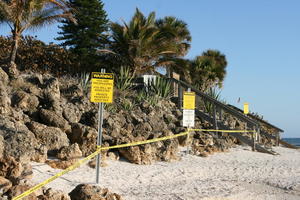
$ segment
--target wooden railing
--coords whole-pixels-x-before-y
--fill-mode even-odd
[[[246,123],[248,128],[257,129],[259,128],[259,123],[256,121],[248,117],[242,113],[213,98],[209,96],[203,92],[195,88],[191,85],[180,80],[177,80],[172,78],[168,78],[171,82],[177,84],[178,92],[178,107],[181,108],[182,106],[182,99],[183,91],[188,89],[189,88],[196,93],[196,103],[197,107],[200,111],[205,112],[214,117],[214,126],[217,126],[217,120],[222,121],[223,121],[224,113],[227,113],[233,117],[237,118],[237,119]],[[210,108],[210,110],[207,109],[207,104]]]

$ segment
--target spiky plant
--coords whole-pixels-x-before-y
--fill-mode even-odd
[[[156,79],[152,81],[149,87],[149,91],[154,95],[156,95],[163,98],[168,98],[170,97],[172,92],[171,85],[170,81],[164,78],[158,77]]]
[[[221,99],[221,91],[219,90],[215,87],[211,88],[210,87],[206,93],[206,94],[216,100],[221,102],[225,102],[225,101]],[[213,103],[212,103],[208,101],[204,101],[204,107],[206,112],[212,114],[213,112],[213,105],[214,107]]]
[[[134,79],[134,75],[131,73],[129,68],[127,67],[122,66],[120,69],[119,75],[116,75],[117,79],[116,77],[115,85],[118,90],[123,91],[131,88],[133,79]]]

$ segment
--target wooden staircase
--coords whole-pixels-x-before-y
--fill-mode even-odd
[[[257,151],[274,155],[277,155],[277,153],[267,148],[260,144],[258,139],[262,135],[271,139],[277,139],[278,142],[283,145],[290,148],[297,148],[292,145],[285,142],[274,136],[261,130],[261,125],[262,121],[259,120],[254,117],[243,114],[242,110],[238,110],[211,97],[197,89],[185,82],[171,78],[168,78],[169,80],[177,91],[174,93],[178,94],[178,108],[182,109],[183,90],[184,91],[188,90],[188,88],[196,94],[196,105],[195,114],[200,118],[212,124],[215,129],[232,130],[229,124],[227,124],[229,118],[235,119],[245,124],[247,129],[254,130],[258,134],[257,138],[253,133],[251,137],[246,136],[242,133],[227,133],[234,137],[240,142],[250,146]],[[279,133],[284,131],[267,122],[263,121],[265,126],[266,122],[268,126],[272,126]],[[210,106],[210,109],[206,108]]]
[[[279,135],[275,136],[266,132],[266,131],[261,130],[260,133],[262,135],[266,137],[277,141],[277,143],[282,145],[288,148],[296,149],[300,149],[299,148],[280,139]],[[258,117],[252,114],[248,114],[247,116],[257,121],[261,124],[269,128],[277,130],[279,133],[282,132],[283,132],[283,130]],[[238,111],[242,113],[243,111],[240,109],[232,105],[227,105]]]

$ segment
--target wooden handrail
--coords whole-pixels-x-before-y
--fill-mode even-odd
[[[271,128],[275,129],[279,132],[283,132],[285,131],[281,129],[272,124],[271,124],[268,122],[262,119],[261,119],[258,117],[250,113],[247,115],[249,116],[255,120],[260,122],[270,127]],[[228,106],[233,108],[234,109],[240,111],[238,112],[242,112],[244,111],[232,105],[228,105]]]
[[[185,88],[191,88],[192,92],[193,91],[199,96],[205,100],[210,102],[214,104],[222,109],[227,112],[241,120],[242,120],[247,123],[248,126],[258,127],[259,125],[259,123],[254,120],[251,119],[245,115],[224,104],[211,97],[199,90],[195,88],[191,85],[180,80],[177,80],[173,78],[166,78],[169,80],[176,83],[181,86]]]

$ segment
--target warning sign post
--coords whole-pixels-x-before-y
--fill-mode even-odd
[[[98,114],[99,118],[97,144],[97,148],[101,147],[102,143],[102,133],[103,119],[104,103],[112,103],[113,101],[113,93],[114,81],[114,77],[112,73],[105,73],[105,69],[101,69],[101,72],[92,72],[91,81],[91,102],[98,103],[99,103],[99,112]],[[96,165],[96,183],[99,184],[100,170],[100,166],[101,154],[97,154]]]
[[[244,114],[246,114],[246,116],[249,112],[249,103],[244,103]]]
[[[190,128],[195,126],[195,110],[183,110],[183,125],[184,127],[188,127]]]
[[[114,78],[113,74],[109,73],[92,72],[92,78],[91,83],[92,81],[91,88],[91,102],[100,103],[112,103],[113,101],[113,92]]]
[[[193,92],[184,92],[183,99],[183,109],[190,110],[196,109],[195,108],[195,93]]]

